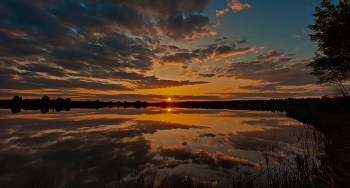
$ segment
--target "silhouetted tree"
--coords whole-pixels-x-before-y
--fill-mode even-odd
[[[350,4],[349,0],[340,0],[338,5],[335,5],[328,0],[323,0],[320,5],[320,7],[315,7],[316,13],[312,15],[316,17],[314,25],[307,26],[315,32],[314,34],[309,34],[311,41],[317,41],[319,47],[314,58],[308,65],[314,69],[311,74],[317,77],[319,84],[336,84],[344,95],[349,95],[343,84],[346,81],[350,79]],[[317,53],[317,52],[321,52],[321,54]]]
[[[64,101],[64,99],[59,97],[57,99],[56,97],[56,102],[59,102],[60,103]]]
[[[14,96],[12,99],[12,101],[17,102],[18,102],[22,101],[22,97],[18,96]]]
[[[44,95],[41,100],[46,101],[50,101],[50,97],[49,97],[46,95]]]

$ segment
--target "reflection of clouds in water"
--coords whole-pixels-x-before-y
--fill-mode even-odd
[[[239,123],[251,125],[256,125],[260,127],[260,130],[256,129],[245,131],[227,132],[205,133],[197,133],[198,137],[206,137],[210,138],[210,143],[219,144],[224,144],[232,146],[231,152],[239,150],[248,151],[256,151],[260,153],[260,157],[266,158],[267,157],[272,158],[276,164],[280,164],[282,160],[286,159],[291,153],[291,149],[295,149],[292,145],[298,142],[293,134],[301,127],[297,126],[287,126],[283,124],[286,122],[276,119],[268,119],[262,118],[257,120],[243,121]]]
[[[55,143],[46,148],[42,148],[35,150],[20,147],[7,150],[1,152],[1,158],[7,167],[6,170],[5,180],[8,185],[13,185],[13,187],[24,187],[28,185],[28,182],[32,182],[32,178],[36,178],[45,172],[47,173],[47,185],[53,185],[56,180],[59,185],[65,183],[65,187],[72,187],[77,184],[76,179],[77,175],[81,179],[80,184],[83,187],[95,187],[115,181],[113,169],[119,172],[124,176],[130,175],[138,167],[142,169],[145,165],[151,161],[154,155],[151,151],[150,141],[143,137],[137,137],[129,140],[119,139],[89,138],[87,137],[83,139],[77,138],[66,139]],[[89,183],[84,181],[89,179]],[[78,136],[83,138],[83,135]],[[17,181],[22,178],[22,181]]]
[[[246,159],[237,158],[224,154],[226,152],[213,150],[211,143],[218,143],[231,146],[233,154],[238,150],[258,151],[263,158],[264,151],[269,150],[269,155],[276,163],[280,158],[280,153],[287,153],[288,144],[294,144],[294,140],[287,136],[288,132],[292,131],[295,127],[282,125],[285,122],[274,115],[272,120],[270,113],[262,112],[232,111],[206,110],[177,110],[184,113],[188,112],[193,115],[203,113],[223,115],[240,115],[254,118],[241,121],[242,124],[260,126],[260,129],[236,132],[224,130],[216,132],[203,132],[213,127],[199,125],[167,122],[135,119],[141,116],[130,116],[137,111],[136,115],[147,114],[146,110],[139,111],[131,109],[123,113],[131,115],[119,117],[109,111],[107,115],[100,111],[82,110],[77,118],[73,119],[74,115],[70,114],[69,118],[65,118],[66,113],[49,113],[44,115],[30,116],[1,116],[0,135],[0,160],[4,160],[5,166],[5,182],[16,187],[23,187],[34,180],[35,184],[39,181],[41,175],[46,172],[48,185],[53,185],[56,180],[58,185],[64,185],[69,188],[75,186],[79,176],[81,187],[101,187],[101,185],[113,186],[118,177],[124,178],[134,177],[136,171],[145,173],[145,182],[154,177],[155,169],[163,171],[156,179],[156,183],[161,181],[167,169],[172,170],[177,173],[169,174],[168,181],[177,180],[190,174],[178,170],[180,169],[201,168],[211,172],[215,170],[222,172],[227,171],[238,171],[240,166],[250,168],[259,169],[259,164]],[[146,138],[144,134],[151,135],[157,133],[161,134],[167,130],[172,130],[178,137],[179,146],[164,146],[152,147],[156,143]],[[164,145],[173,141],[165,138],[159,141]],[[190,129],[198,129],[196,133],[186,132]],[[152,109],[148,109],[150,113],[162,113]],[[198,143],[204,139],[208,139],[209,143]],[[198,145],[207,150],[194,148]],[[22,178],[23,185],[17,181]]]
[[[235,158],[224,154],[218,151],[212,154],[208,152],[205,150],[201,149],[195,152],[188,151],[181,147],[175,146],[172,146],[168,147],[160,147],[160,155],[166,157],[171,157],[177,160],[192,160],[192,162],[199,164],[203,164],[207,165],[211,167],[218,168],[218,167],[231,169],[238,165],[241,165],[251,167],[259,167],[258,163],[253,163],[247,160],[243,159]]]
[[[176,134],[184,140],[181,141],[182,143],[187,142],[185,143],[191,145],[192,142],[197,142],[198,140],[198,136],[197,138],[196,134],[194,134],[187,132],[180,132],[182,133],[177,132]]]
[[[206,126],[194,125],[189,125],[176,123],[145,120],[134,120],[131,118],[110,118],[86,119],[74,121],[65,120],[65,119],[58,118],[45,120],[31,119],[0,119],[4,123],[0,128],[0,139],[8,139],[12,137],[18,138],[16,140],[24,138],[34,138],[31,140],[40,139],[35,137],[39,132],[51,131],[56,130],[56,134],[63,131],[65,136],[75,136],[76,132],[80,133],[81,131],[88,132],[92,136],[106,136],[106,134],[113,137],[132,137],[144,134],[152,134],[160,130],[184,129],[197,128],[207,128]],[[106,127],[106,125],[111,125],[114,127]],[[121,126],[127,124],[126,128]],[[52,138],[50,139],[54,140],[57,138]],[[25,139],[24,141],[30,141]]]
[[[37,185],[42,174],[46,172],[46,177],[47,185],[53,185],[57,180],[57,185],[63,185],[70,187],[77,185],[77,177],[79,177],[81,187],[97,187],[103,185],[107,185],[116,181],[116,173],[120,173],[121,177],[134,176],[137,168],[140,170],[150,168],[148,167],[155,155],[151,147],[151,140],[145,138],[143,134],[152,134],[158,131],[164,130],[200,128],[207,128],[204,126],[145,120],[137,120],[130,118],[112,118],[84,119],[73,121],[67,120],[58,116],[51,116],[51,118],[43,119],[0,119],[4,123],[0,128],[0,143],[1,155],[0,159],[4,161],[6,169],[5,174],[5,180],[6,184],[16,187],[23,187],[34,180]],[[162,168],[173,168],[177,166],[177,163],[165,164],[157,163],[155,167]],[[22,178],[23,185],[17,181]]]

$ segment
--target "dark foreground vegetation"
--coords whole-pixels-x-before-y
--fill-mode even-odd
[[[292,110],[287,113],[287,116],[296,119],[302,123],[311,125],[323,133],[329,141],[324,148],[325,155],[320,159],[321,161],[320,169],[324,174],[319,178],[324,180],[324,187],[350,187],[350,114],[350,97],[323,97],[322,99],[307,108],[296,110]]]

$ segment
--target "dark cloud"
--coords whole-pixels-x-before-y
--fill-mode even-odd
[[[199,73],[198,76],[200,78],[208,78],[215,77],[215,74],[207,74]]]
[[[267,91],[276,91],[278,90],[278,86],[275,84],[267,84],[253,85],[249,84],[251,85],[241,86],[238,87],[241,89],[251,90],[264,91],[262,92]]]
[[[0,78],[8,83],[1,83],[3,89],[37,89],[78,88],[100,90],[110,90],[121,91],[132,90],[136,88],[145,89],[201,84],[206,82],[199,82],[168,80],[163,80],[153,76],[144,76],[146,72],[153,70],[153,64],[160,59],[156,53],[161,53],[167,51],[180,51],[179,47],[159,45],[160,41],[158,35],[166,36],[178,40],[189,40],[212,32],[209,28],[210,22],[209,18],[199,14],[210,1],[206,0],[186,1],[186,3],[178,1],[156,1],[148,2],[141,6],[142,2],[118,0],[114,1],[92,1],[88,0],[78,1],[74,0],[60,1],[35,0],[29,3],[21,0],[5,0],[0,3],[1,10],[0,35],[0,64],[10,60],[16,63],[11,66],[2,66],[0,71],[5,73]],[[120,80],[130,82],[130,84],[118,83]],[[106,77],[112,78],[115,82],[111,83]],[[104,77],[101,73],[107,73]],[[130,75],[126,76],[127,71]]]
[[[292,58],[290,58],[278,57],[277,59],[276,57],[276,62],[279,63],[285,63],[290,62]]]
[[[155,33],[156,31],[151,20],[151,17],[146,16],[141,13],[130,8],[115,4],[105,3],[106,4],[101,4],[98,6],[98,10],[101,11],[102,15],[110,21],[111,21],[107,27],[111,27],[115,29],[116,29],[136,35],[146,34],[151,33]]]
[[[241,86],[241,88],[251,89],[252,88],[258,89],[258,87],[261,87],[262,91],[267,89],[270,90],[277,90],[277,87],[282,86],[302,86],[315,83],[315,78],[310,75],[310,69],[304,64],[306,63],[292,61],[292,58],[283,57],[282,53],[280,53],[275,50],[271,50],[265,55],[260,55],[255,57],[255,60],[251,61],[241,62],[232,62],[227,66],[222,68],[214,69],[210,69],[212,74],[218,73],[223,74],[227,77],[234,77],[235,79],[252,80],[260,81],[260,86],[255,85]],[[225,51],[227,47],[226,47],[221,50]]]
[[[53,76],[63,77],[67,75],[64,69],[59,68],[55,67],[52,65],[43,63],[39,64],[29,63],[30,64],[20,65],[16,67],[21,70],[25,70],[33,72],[47,73]]]
[[[116,84],[108,83],[100,81],[86,81],[86,79],[71,78],[63,79],[56,79],[52,78],[44,77],[35,73],[31,74],[21,73],[17,73],[17,75],[9,75],[8,73],[12,71],[7,71],[6,74],[0,76],[0,80],[5,80],[0,83],[1,88],[6,89],[19,89],[23,90],[28,89],[28,90],[33,89],[47,89],[51,88],[56,89],[63,89],[80,88],[87,89],[102,90],[125,91],[130,91],[134,89],[128,87],[121,84]],[[14,77],[16,76],[20,76],[20,78]]]
[[[244,36],[243,35],[242,39],[238,39],[234,41],[238,44],[247,44],[248,42]]]
[[[211,45],[203,46],[206,48],[192,50],[192,53],[177,53],[173,55],[169,55],[161,57],[161,63],[164,64],[168,63],[169,64],[184,64],[189,63],[195,60],[199,62],[206,61],[204,60],[210,59],[219,60],[225,57],[232,56],[233,56],[246,53],[250,51],[254,51],[256,48],[255,46],[236,49],[232,46],[233,47],[229,46],[226,45],[217,47],[219,46],[217,44],[213,44]]]
[[[177,54],[167,56],[163,56],[161,59],[161,61],[164,65],[165,63],[169,64],[183,64],[195,60],[200,62],[205,60],[204,58],[196,54],[186,53],[175,53]]]
[[[92,71],[92,72],[96,78],[101,78],[111,80],[128,81],[133,84],[135,84],[135,88],[138,89],[151,89],[164,88],[180,86],[191,85],[196,85],[209,83],[210,82],[198,81],[192,81],[184,80],[186,81],[168,80],[162,80],[155,76],[147,76],[133,72],[129,72],[119,71],[119,72],[111,70],[110,71],[106,70],[102,71]],[[82,74],[80,75],[88,77],[88,74]]]
[[[245,39],[240,39],[242,40],[236,40],[235,42],[238,44],[245,44],[249,42]]]
[[[179,13],[200,12],[212,1],[210,0],[186,0],[188,1],[182,0],[175,1],[171,0],[147,0],[140,2],[136,0],[114,0],[114,2],[121,3],[131,7],[139,11],[139,12],[143,12],[158,17],[169,16],[173,16],[179,14]]]
[[[158,53],[162,53],[168,51],[178,51],[181,49],[176,46],[172,45],[169,46],[165,45],[161,45],[159,46],[155,49],[154,48],[153,52]]]
[[[184,40],[182,41],[191,40],[197,38],[200,36],[203,36],[211,34],[214,35],[217,34],[211,30],[208,26],[210,22],[209,18],[201,15],[194,14],[190,14],[186,17],[184,18],[182,14],[178,14],[180,15],[173,16],[166,18],[160,19],[159,23],[157,21],[157,26],[161,31],[162,32],[157,34],[168,36],[176,40]]]
[[[265,55],[259,55],[255,57],[256,59],[261,61],[270,59],[271,58],[279,57],[282,56],[282,53],[281,53],[276,50],[272,50],[268,51]]]
[[[284,96],[284,93],[289,92],[290,92],[290,94],[294,96],[296,95],[292,93],[295,93],[300,94],[300,92],[305,92],[305,96],[317,96],[317,92],[324,93],[331,93],[330,88],[323,88],[311,89],[306,87],[308,86],[300,86],[296,87],[292,86],[291,88],[285,87],[284,86],[277,83],[273,84],[267,84],[261,83],[259,84],[251,84],[244,86],[239,86],[240,89],[251,90],[260,91],[258,92],[264,92],[268,93],[269,92],[276,91],[281,92],[281,96]]]
[[[223,38],[218,38],[214,41],[220,44],[226,44],[228,42],[228,38],[226,37],[221,37]]]
[[[284,61],[285,62],[291,61],[288,59],[283,59],[283,63],[276,61],[258,61],[246,62],[232,63],[226,68],[225,72],[233,76],[238,79],[242,79],[259,80],[266,82],[278,83],[280,85],[305,85],[315,83],[315,78],[309,74],[310,70],[303,64],[296,64],[284,65]]]
[[[225,57],[232,56],[240,54],[242,54],[246,53],[250,51],[254,51],[256,48],[256,46],[241,48],[237,49],[233,49],[232,47],[227,46],[224,46],[220,47],[215,50],[212,58],[215,60],[218,60]]]
[[[186,80],[188,81],[184,81],[166,80],[143,80],[139,82],[137,82],[139,86],[136,88],[141,89],[152,89],[163,88],[181,86],[189,85],[193,85],[206,84],[211,82],[199,81],[193,81],[193,82]]]

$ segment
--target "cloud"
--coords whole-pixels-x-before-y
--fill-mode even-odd
[[[120,0],[95,2],[87,0],[81,1],[72,0],[68,1],[55,1],[35,0],[29,3],[21,0],[5,0],[0,2],[2,9],[1,16],[4,21],[0,23],[0,63],[7,65],[0,67],[1,88],[6,89],[72,89],[77,88],[97,90],[131,91],[135,89],[143,89],[202,84],[208,82],[200,82],[165,80],[152,76],[145,76],[146,72],[153,70],[154,63],[158,62],[160,58],[157,53],[163,53],[167,51],[181,51],[177,46],[160,45],[158,34],[178,40],[189,40],[202,36],[215,33],[208,27],[212,24],[208,17],[199,14],[210,2],[209,0],[183,1],[145,1],[141,2]]]
[[[228,42],[228,38],[226,37],[221,37],[223,38],[218,38],[214,41],[220,44],[226,44]]]
[[[279,90],[277,85],[275,84],[269,84],[251,85],[252,84],[244,86],[239,86],[240,89],[251,90],[256,90],[261,92],[268,91],[275,91]]]
[[[178,47],[173,45],[169,46],[165,45],[162,45],[158,46],[155,50],[154,48],[153,52],[158,53],[163,53],[167,51],[178,51],[181,49],[179,48]]]
[[[114,2],[121,3],[125,5],[133,8],[138,11],[158,17],[170,16],[174,16],[181,13],[199,13],[212,1],[210,0],[179,0],[175,1],[171,0],[146,0],[139,2],[141,1],[131,0],[114,0]]]
[[[153,61],[158,58],[152,51],[135,40],[131,39],[125,35],[119,34],[113,34],[108,37],[99,38],[99,44],[87,43],[82,44],[82,49],[75,49],[71,50],[65,49],[51,49],[43,61],[23,64],[13,64],[17,67],[4,67],[0,68],[2,74],[0,79],[7,80],[1,84],[3,89],[21,89],[76,88],[103,90],[133,90],[132,87],[116,83],[111,84],[110,80],[119,81],[129,81],[133,84],[135,88],[144,89],[202,84],[207,82],[175,81],[177,80],[163,80],[153,76],[147,76],[134,72],[127,72],[122,70],[127,68],[143,72],[152,69]],[[172,46],[171,49],[178,49]]]
[[[107,71],[101,71],[91,72],[96,76],[94,77],[101,78],[111,80],[127,81],[133,84],[134,84],[136,89],[152,89],[163,88],[181,86],[188,85],[192,85],[205,84],[210,82],[198,81],[192,81],[186,80],[182,81],[176,80],[167,80],[159,79],[158,77],[154,76],[145,76],[145,75],[134,72],[117,71],[111,70],[112,71],[105,70]],[[84,76],[88,77],[88,74]]]
[[[246,53],[250,51],[254,51],[256,48],[256,46],[242,48],[236,49],[234,49],[228,46],[224,46],[217,48],[214,52],[211,59],[218,60],[219,60],[225,57],[239,55],[237,54],[242,54]]]
[[[290,85],[297,86],[310,84],[315,82],[315,78],[308,73],[310,72],[309,68],[304,65],[306,64],[300,63],[291,63],[287,64],[292,60],[289,58],[284,58],[282,59],[259,61],[258,60],[254,61],[244,62],[232,63],[227,66],[223,70],[226,74],[236,78],[237,79],[255,80],[259,80],[263,82],[277,83],[280,85]]]
[[[266,53],[264,54],[266,55],[259,55],[255,57],[255,59],[260,60],[268,60],[268,59],[282,56],[283,54],[279,52],[276,50],[271,50]]]
[[[43,63],[39,64],[35,63],[27,63],[29,64],[21,65],[17,66],[18,69],[23,70],[40,73],[46,73],[50,75],[59,77],[63,77],[67,76],[67,74],[64,69],[59,68],[54,66],[54,64],[49,64]]]
[[[168,63],[169,64],[184,64],[189,63],[195,60],[199,62],[202,62],[208,59],[220,60],[221,59],[225,57],[233,56],[241,54],[244,54],[248,52],[256,50],[256,46],[247,47],[243,48],[236,49],[232,47],[226,45],[218,47],[217,44],[212,44],[210,45],[205,46],[206,48],[192,50],[192,53],[177,53],[173,55],[163,56],[161,59],[161,63],[164,64]]]
[[[199,73],[198,76],[200,78],[209,78],[217,76],[214,74],[207,74]]]
[[[1,88],[6,89],[50,89],[48,88],[59,89],[80,88],[100,90],[128,91],[134,90],[128,87],[121,84],[113,83],[109,83],[101,81],[89,81],[85,79],[73,78],[58,79],[54,78],[45,77],[31,72],[27,73],[23,73],[6,69],[0,70],[0,72],[5,73],[0,76],[1,83],[0,84]]]
[[[0,78],[1,82],[0,85],[2,89],[56,89],[64,89],[68,90],[74,88],[91,89],[95,90],[114,91],[131,91],[137,89],[152,89],[191,85],[205,84],[210,82],[200,81],[193,81],[185,80],[181,81],[175,80],[166,80],[160,79],[154,76],[147,76],[134,72],[130,72],[107,70],[99,70],[83,71],[78,74],[72,74],[71,78],[66,76],[70,73],[66,73],[64,69],[49,67],[44,64],[31,64],[27,66],[18,66],[19,69],[28,71],[24,73],[11,69],[0,69]],[[127,81],[132,84],[131,86],[117,83],[123,81]],[[38,73],[43,73],[47,74],[46,76]],[[51,78],[50,75],[56,76]],[[91,79],[95,77],[95,81]]]
[[[236,40],[234,41],[238,44],[245,44],[249,42],[244,38],[240,40]]]
[[[167,36],[176,40],[180,40],[184,41],[191,40],[198,38],[200,36],[212,35],[216,35],[216,32],[212,31],[208,26],[210,22],[209,18],[201,15],[195,14],[189,14],[186,18],[185,16],[184,18],[182,14],[178,14],[180,15],[177,15],[161,19],[160,20],[156,25],[159,29],[158,34]]]
[[[206,59],[199,55],[191,53],[175,53],[177,54],[167,56],[163,56],[161,59],[161,63],[163,64],[167,63],[168,64],[184,64],[192,61],[195,60],[200,62],[206,60]]]
[[[201,81],[187,81],[189,80],[184,81],[168,80],[160,80],[156,79],[154,80],[143,80],[136,83],[140,86],[136,87],[139,89],[152,89],[163,88],[181,86],[189,85],[193,85],[206,84],[211,82]]]
[[[296,34],[291,37],[295,38],[301,38],[301,36]]]
[[[216,17],[224,17],[222,16],[226,14],[231,11],[230,10],[230,9],[234,12],[242,11],[243,10],[247,8],[249,9],[253,6],[247,3],[244,4],[242,3],[238,0],[232,0],[227,4],[227,8],[219,10],[216,10]]]

